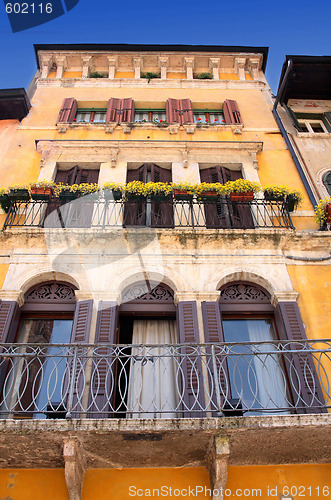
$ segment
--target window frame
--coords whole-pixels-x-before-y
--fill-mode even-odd
[[[194,109],[193,107],[194,124],[215,125],[226,125],[224,114],[223,110],[215,109]],[[219,115],[223,118],[217,120],[217,122],[215,122],[215,118],[212,122],[209,115]],[[202,118],[200,122],[196,117],[198,115],[205,115],[205,121],[202,120]]]
[[[78,108],[74,119],[75,123],[79,124],[84,123],[106,124],[106,120],[107,108]],[[77,116],[81,113],[89,113],[89,120],[78,120]],[[95,121],[95,115],[99,113],[104,113],[104,121]]]
[[[135,109],[134,118],[134,122],[135,124],[146,123],[167,123],[166,108],[137,108]],[[138,114],[147,114],[148,116],[147,120],[145,119],[140,120],[136,118],[137,113]],[[161,119],[155,117],[154,119],[153,114],[155,113],[160,113],[165,116]]]

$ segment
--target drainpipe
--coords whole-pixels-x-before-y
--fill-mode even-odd
[[[307,193],[310,201],[314,208],[318,203],[314,195],[303,170],[300,162],[298,158],[290,140],[280,117],[277,110],[278,105],[289,75],[292,69],[293,65],[293,61],[289,59],[287,68],[281,85],[276,98],[272,111],[275,117],[277,123],[280,129],[282,135],[291,154],[293,160],[296,166]]]

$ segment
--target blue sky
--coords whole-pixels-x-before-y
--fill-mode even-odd
[[[273,92],[277,91],[278,83],[282,65],[286,54],[331,55],[331,4],[330,0],[315,2],[304,0],[294,0],[271,2],[267,0],[205,1],[170,0],[163,2],[152,0],[113,2],[109,0],[80,0],[77,6],[63,16],[38,27],[16,33],[12,32],[3,4],[1,4],[0,27],[0,88],[27,87],[36,69],[33,43],[114,43],[177,44],[200,44],[268,46],[269,50],[266,75]]]

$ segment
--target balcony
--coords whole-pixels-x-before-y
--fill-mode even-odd
[[[0,414],[3,419],[46,419],[97,418],[138,419],[234,417],[270,415],[285,416],[308,413],[325,413],[331,406],[331,340],[317,341],[275,341],[248,343],[128,345],[56,344],[1,344],[0,349]]]
[[[107,200],[103,198],[95,199],[92,194],[67,203],[57,198],[46,201],[15,202],[10,205],[3,228],[24,227],[65,228],[101,228],[132,227],[177,228],[236,229],[294,229],[288,209],[287,204],[283,202],[262,200],[244,201],[231,201],[226,197],[221,197],[215,202],[200,201],[195,198],[190,201],[185,201],[173,199],[166,201],[155,201],[148,198],[139,201]]]

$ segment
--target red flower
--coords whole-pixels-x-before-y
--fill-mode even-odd
[[[222,123],[225,123],[225,120],[223,118]]]
[[[198,121],[201,121],[201,118],[198,118]]]
[[[73,120],[73,122],[76,122],[77,121],[75,117]]]
[[[208,123],[210,121],[206,119],[205,122]]]
[[[218,119],[215,118],[214,121],[217,122],[218,122]]]
[[[89,121],[94,122],[94,120],[92,119]]]

